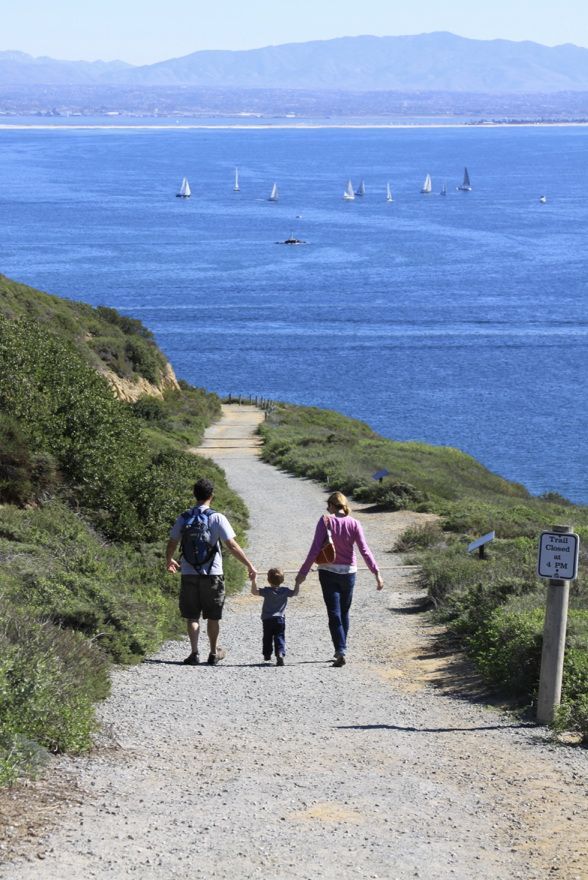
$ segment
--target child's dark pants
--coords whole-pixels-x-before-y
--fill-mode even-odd
[[[272,654],[272,649],[275,645],[275,652],[276,656],[285,656],[286,651],[285,638],[285,617],[273,617],[271,618],[262,620],[263,628],[263,654],[264,658],[270,658]]]

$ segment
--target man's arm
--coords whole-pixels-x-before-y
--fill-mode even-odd
[[[225,540],[225,545],[231,554],[232,555],[247,568],[249,578],[252,579],[257,575],[257,571],[235,539],[234,538]]]
[[[173,557],[176,550],[179,544],[178,540],[169,539],[166,548],[166,568],[169,573],[177,573],[180,569],[180,565]]]

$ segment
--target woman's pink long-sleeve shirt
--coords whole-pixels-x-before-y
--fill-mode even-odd
[[[331,515],[329,519],[336,555],[333,565],[356,566],[356,559],[354,545],[356,545],[370,571],[374,574],[378,572],[378,567],[365,539],[361,523],[349,516],[342,517]],[[301,567],[297,577],[305,578],[327,538],[326,528],[323,517],[317,523],[314,539],[305,561]]]

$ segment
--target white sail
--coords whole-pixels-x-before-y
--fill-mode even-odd
[[[351,179],[350,181],[349,179],[346,188],[343,195],[344,200],[355,200],[355,195]]]
[[[271,201],[277,201],[279,197],[278,192],[277,184],[275,183],[274,183],[268,200]]]
[[[362,197],[364,196],[366,191],[365,184],[364,180],[362,179],[358,188],[355,194],[358,196]]]
[[[392,202],[393,200],[390,184],[391,183],[387,182],[386,197],[386,201],[388,202]]]
[[[239,169],[235,167],[235,175],[233,191],[235,192],[239,192],[240,190],[239,177]]]
[[[427,174],[420,193],[428,194],[432,192],[432,180],[430,174]]]
[[[471,183],[467,167],[464,167],[464,175],[462,185],[458,186],[458,190],[466,192],[470,192],[472,189]]]
[[[179,192],[177,193],[177,197],[184,198],[189,198],[191,195],[191,191],[189,183],[187,178],[183,177],[180,188]]]
[[[440,194],[443,196],[446,196],[447,194],[447,187],[445,183],[444,183],[441,190]]]

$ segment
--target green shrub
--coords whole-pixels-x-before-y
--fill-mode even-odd
[[[517,697],[527,697],[535,693],[539,679],[544,613],[543,609],[539,608],[529,611],[516,611],[511,604],[504,606],[500,606],[490,611],[486,621],[467,637],[466,642],[467,648],[486,680],[492,685]]]
[[[29,447],[29,443],[18,422],[10,416],[0,412],[0,503],[15,504],[19,506],[39,500],[58,487],[60,480],[55,460],[49,453],[33,453]]]
[[[370,486],[356,485],[354,496],[358,501],[371,502],[375,504],[383,510],[395,511],[407,509],[414,510],[422,508],[427,499],[424,493],[411,484],[400,481],[385,481],[381,483],[376,483]]]
[[[436,546],[444,542],[445,538],[444,534],[438,522],[428,522],[421,525],[412,526],[405,529],[398,538],[395,543],[393,548],[394,552],[405,552],[416,549],[428,549]]]
[[[104,306],[98,306],[95,310],[98,316],[116,327],[121,329],[125,335],[134,335],[153,343],[154,339],[152,332],[137,319],[122,314],[112,308]]]
[[[155,422],[161,424],[166,424],[166,408],[163,400],[155,397],[145,396],[130,404],[130,408],[134,415],[143,420],[149,422]]]
[[[70,751],[75,753],[89,749],[95,724],[93,701],[107,695],[109,686],[106,660],[93,645],[80,635],[60,628],[48,622],[43,623],[30,619],[26,614],[10,612],[3,617],[0,636],[0,741],[13,742],[19,738],[33,741],[51,751]]]
[[[36,742],[18,734],[0,733],[0,788],[10,785],[22,777],[37,777],[46,765],[49,757],[49,752]],[[2,726],[0,721],[0,731]]]

